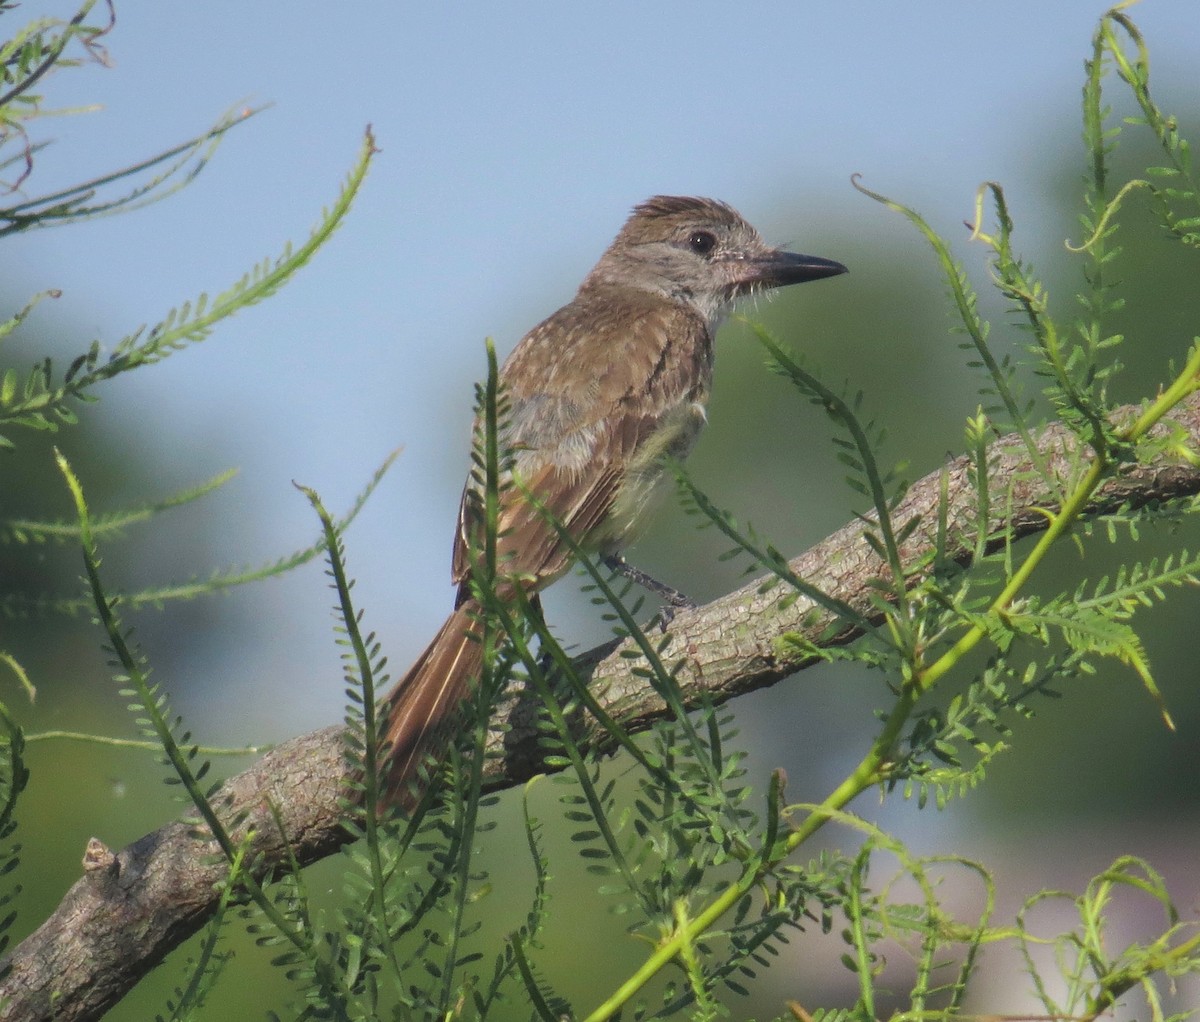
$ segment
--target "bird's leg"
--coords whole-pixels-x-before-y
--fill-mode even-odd
[[[670,621],[678,609],[695,609],[697,604],[678,590],[661,582],[639,569],[627,563],[623,557],[609,554],[601,557],[601,563],[614,572],[623,576],[663,600],[665,605],[660,613],[660,619],[664,628]]]
[[[543,676],[549,676],[553,670],[554,664],[552,655],[548,649],[539,650],[538,664]],[[540,625],[545,626],[545,618],[540,593],[534,593],[530,601],[531,612],[535,615]]]

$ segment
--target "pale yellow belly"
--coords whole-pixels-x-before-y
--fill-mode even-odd
[[[617,551],[629,543],[646,524],[645,520],[654,503],[666,491],[665,463],[669,460],[682,460],[688,455],[706,422],[705,407],[699,402],[690,402],[680,406],[661,419],[654,433],[643,441],[624,474],[598,545],[606,553]]]

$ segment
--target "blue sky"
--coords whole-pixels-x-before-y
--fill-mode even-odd
[[[313,518],[290,481],[316,486],[332,508],[344,508],[390,449],[403,444],[402,460],[349,537],[359,593],[400,668],[435,630],[452,597],[447,580],[450,534],[465,466],[472,392],[487,335],[506,353],[524,331],[566,300],[635,202],[659,192],[711,195],[733,203],[771,239],[837,258],[840,245],[904,238],[916,259],[927,255],[906,226],[849,187],[850,175],[919,207],[942,229],[970,217],[977,184],[1001,179],[1028,222],[1037,222],[1048,137],[1078,145],[1078,86],[1101,4],[1090,2],[745,3],[567,4],[120,3],[107,45],[113,65],[59,76],[47,86],[52,105],[100,103],[101,111],[52,124],[58,143],[41,157],[38,182],[46,189],[151,153],[206,127],[232,106],[270,102],[273,108],[232,134],[212,164],[186,192],[140,213],[18,239],[8,247],[8,282],[17,295],[56,286],[65,296],[37,314],[73,354],[95,335],[110,343],[202,290],[216,292],[311,227],[349,169],[368,121],[382,150],[352,215],[337,236],[280,296],[222,326],[210,341],[110,391],[147,426],[141,451],[163,476],[163,492],[235,465],[243,472],[215,503],[216,563],[253,562],[302,546],[315,536]],[[250,734],[266,724],[275,737],[336,718],[342,695],[320,680],[335,664],[322,581],[315,572],[248,597],[262,620],[238,654],[212,653],[234,686],[263,686],[242,717]],[[1151,44],[1157,75],[1191,89],[1200,15],[1193,0],[1148,0],[1133,11]],[[70,5],[39,3],[5,15],[8,20]],[[273,685],[303,696],[280,702]],[[181,576],[208,568],[181,563]]]

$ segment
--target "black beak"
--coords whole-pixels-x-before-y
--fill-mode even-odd
[[[803,255],[774,248],[754,260],[753,276],[757,282],[768,287],[778,287],[830,277],[848,272],[847,267],[836,261],[814,256]]]

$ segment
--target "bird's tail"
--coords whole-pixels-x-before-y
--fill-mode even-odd
[[[429,645],[386,699],[383,739],[387,764],[383,772],[381,797],[384,804],[412,810],[421,797],[419,767],[438,754],[455,731],[463,705],[480,674],[483,652],[475,619],[480,611],[475,600],[466,599],[447,619]]]

